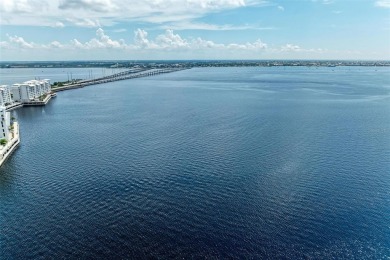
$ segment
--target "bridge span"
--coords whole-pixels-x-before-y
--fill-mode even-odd
[[[107,76],[94,79],[84,80],[79,81],[61,86],[62,87],[52,88],[52,92],[57,92],[66,90],[71,89],[81,88],[87,86],[106,83],[111,82],[122,80],[152,76],[161,74],[174,72],[186,69],[188,68],[174,68],[152,69],[148,69],[139,68],[133,69],[128,70],[118,73]]]

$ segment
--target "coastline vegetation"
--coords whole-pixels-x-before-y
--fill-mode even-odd
[[[76,83],[82,79],[73,79],[75,80],[70,80],[59,82],[53,82],[55,83],[51,84],[51,88],[55,88],[62,87],[67,85]]]
[[[3,139],[0,139],[0,145],[5,146],[7,144],[7,140],[5,138],[1,138]]]
[[[47,96],[47,94],[44,94],[40,96],[39,99],[41,101],[43,101]]]

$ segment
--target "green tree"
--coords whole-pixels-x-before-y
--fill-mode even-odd
[[[4,139],[0,139],[0,145],[5,146],[7,142],[7,140],[3,138]]]

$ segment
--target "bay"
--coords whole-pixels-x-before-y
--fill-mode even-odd
[[[303,67],[273,67],[269,68],[197,68],[153,77],[121,81],[62,92],[45,107],[26,107],[12,112],[20,123],[21,145],[0,169],[0,259],[35,258],[307,258],[362,258],[387,259],[390,254],[390,68],[362,67],[311,68]],[[1,80],[7,78],[7,85],[36,74],[14,69],[12,73],[0,70]],[[41,69],[43,76],[53,79],[67,78],[67,73]]]

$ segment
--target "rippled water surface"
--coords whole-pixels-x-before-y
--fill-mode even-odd
[[[45,107],[27,107],[12,112],[20,123],[22,143],[13,155],[0,169],[0,259],[36,258],[256,258],[389,258],[390,254],[390,73],[389,68],[356,67],[317,68],[200,68],[147,78],[123,81],[62,92]],[[20,75],[14,70],[16,81]]]

